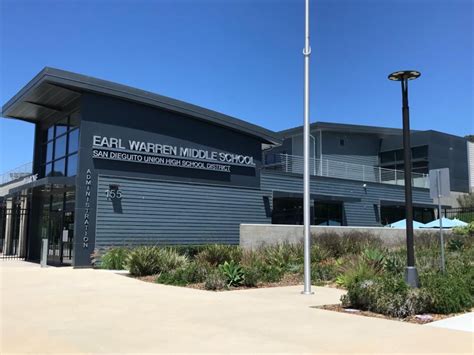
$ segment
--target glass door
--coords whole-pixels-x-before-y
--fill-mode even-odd
[[[60,266],[63,265],[72,265],[73,249],[74,223],[74,210],[75,204],[74,187],[70,186],[54,185],[52,188],[44,191],[44,201],[42,211],[42,217],[41,221],[42,229],[42,238],[48,238],[48,257],[47,261],[48,265]]]
[[[59,211],[50,211],[50,234],[48,240],[48,264],[57,266],[61,264],[61,240],[62,228],[63,214],[61,210]]]
[[[72,265],[73,249],[74,225],[74,211],[65,211],[63,217],[63,229],[61,239],[61,264],[66,265]]]

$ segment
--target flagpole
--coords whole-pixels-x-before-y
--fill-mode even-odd
[[[309,102],[309,63],[311,51],[310,45],[309,24],[309,0],[305,0],[305,46],[303,51],[304,59],[304,177],[304,196],[303,200],[304,226],[304,287],[303,294],[312,294],[311,289],[311,262],[310,258],[311,254],[311,238],[310,227],[311,223],[310,218],[310,137]]]

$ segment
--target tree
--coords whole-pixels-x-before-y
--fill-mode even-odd
[[[467,194],[461,195],[457,197],[457,201],[461,207],[465,208],[474,207],[474,193],[471,193]]]

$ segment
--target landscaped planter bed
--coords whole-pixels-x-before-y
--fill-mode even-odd
[[[343,313],[356,315],[370,317],[399,321],[412,323],[419,324],[425,324],[444,319],[456,316],[463,313],[443,314],[432,314],[414,315],[404,318],[400,318],[392,317],[378,313],[368,311],[364,311],[350,308],[346,308],[339,304],[330,305],[316,306],[312,307],[313,308],[339,312]]]
[[[474,242],[472,234],[455,231],[445,239],[446,259],[446,272],[440,272],[440,246],[437,234],[418,235],[415,239],[417,269],[420,277],[421,288],[411,289],[404,281],[406,254],[404,246],[388,249],[383,246],[378,238],[362,233],[350,233],[346,235],[325,235],[314,238],[311,248],[311,280],[313,284],[335,286],[348,291],[341,297],[342,307],[359,309],[367,314],[380,314],[389,318],[409,319],[420,314],[451,314],[468,311],[474,306]],[[110,250],[100,257],[102,268],[127,268],[132,276],[148,282],[216,291],[295,285],[301,284],[303,279],[303,245],[282,244],[262,247],[256,250],[244,250],[237,246],[217,245],[182,247],[152,247],[118,248]]]

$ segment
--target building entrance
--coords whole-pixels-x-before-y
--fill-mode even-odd
[[[48,265],[60,266],[65,265],[72,265],[73,253],[74,227],[75,186],[53,185],[41,188],[41,218],[38,219],[38,230],[40,239],[48,239],[48,244],[47,261]]]

